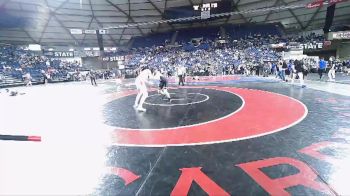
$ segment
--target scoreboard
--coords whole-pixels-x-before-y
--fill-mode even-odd
[[[192,6],[187,6],[175,7],[167,8],[165,11],[165,18],[168,19],[174,19],[187,17],[202,16],[202,19],[205,19],[210,18],[210,14],[217,14],[231,12],[233,11],[233,1],[229,0],[224,0],[222,1],[215,2],[200,4],[196,4]],[[183,23],[194,22],[192,21],[187,21],[183,22],[175,22],[178,23]]]

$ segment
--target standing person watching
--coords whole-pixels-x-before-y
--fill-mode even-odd
[[[89,78],[90,76],[91,83],[93,86],[97,86],[96,79],[96,74],[92,69],[89,73]]]
[[[322,57],[319,62],[319,66],[318,71],[320,81],[321,80],[323,75],[323,73],[325,73],[327,65],[327,63],[324,59],[323,57]]]
[[[184,73],[185,75],[184,70],[181,65],[177,68],[177,74],[179,78],[179,80],[178,85],[182,84],[183,87],[184,85]]]
[[[335,81],[335,67],[336,63],[334,62],[332,58],[330,58],[329,61],[330,69],[328,73],[328,76],[329,80],[327,81]]]
[[[304,88],[307,86],[305,85],[304,84],[304,80],[303,69],[303,65],[301,61],[299,60],[295,60],[294,63],[294,68],[293,72],[294,71],[292,79],[292,84],[293,84],[296,77],[297,76],[298,76],[300,83],[301,87]]]
[[[43,84],[46,84],[48,82],[48,78],[46,72],[43,70],[41,70],[41,73],[43,77]]]
[[[282,62],[281,63],[279,70],[279,74],[280,78],[284,81],[286,81],[285,74],[285,72],[288,67],[286,62],[284,61]]]

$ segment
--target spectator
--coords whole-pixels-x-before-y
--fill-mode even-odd
[[[91,83],[91,85],[96,86],[97,86],[96,79],[96,73],[92,70],[90,70],[89,75]]]
[[[327,72],[326,71],[327,63],[324,59],[323,57],[322,57],[319,62],[319,66],[318,71],[320,81],[322,79],[323,73]]]
[[[26,73],[24,76],[26,86],[32,86],[32,78],[30,74],[31,73]]]
[[[329,81],[335,81],[335,64],[336,64],[333,60],[333,58],[331,58],[330,57],[329,62],[330,69],[328,73]]]
[[[183,84],[181,85],[184,86],[184,78],[186,73],[186,69],[182,66],[178,66],[180,67],[177,67],[177,73],[179,80],[178,85],[179,85]]]
[[[287,69],[287,65],[285,61],[280,61],[279,64],[279,69],[278,74],[280,78],[281,79],[283,80],[281,81],[286,81],[285,76],[285,70]]]
[[[306,85],[304,85],[304,84],[303,67],[302,62],[298,60],[295,60],[294,62],[294,66],[292,80],[292,84],[294,84],[294,80],[295,80],[297,76],[300,82],[300,84],[302,88],[306,87]]]

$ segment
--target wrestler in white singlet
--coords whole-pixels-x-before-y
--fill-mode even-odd
[[[142,107],[144,102],[148,96],[148,92],[147,90],[146,83],[152,76],[152,75],[151,71],[147,68],[143,68],[143,69],[137,77],[136,76],[135,84],[138,91],[135,102],[134,107],[135,108],[139,111],[145,112],[146,110],[146,109]]]

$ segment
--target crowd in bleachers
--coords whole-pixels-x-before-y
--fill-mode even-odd
[[[311,33],[305,36],[291,36],[287,37],[288,38],[284,40],[286,41],[293,42],[305,43],[310,42],[321,42],[325,41],[325,37],[322,35],[317,34],[313,33]]]
[[[146,65],[155,68],[168,75],[176,75],[176,72],[179,67],[185,67],[187,71],[187,75],[221,75],[232,74],[261,75],[265,76],[276,73],[283,63],[282,56],[282,52],[271,47],[271,44],[278,44],[283,43],[288,46],[289,44],[296,43],[322,42],[325,40],[323,36],[312,33],[306,36],[294,36],[288,37],[282,36],[275,24],[268,28],[264,26],[252,28],[248,26],[239,27],[235,26],[226,29],[226,34],[223,38],[218,27],[207,28],[208,32],[203,31],[183,30],[177,33],[177,44],[170,44],[170,39],[176,34],[168,33],[163,33],[162,36],[149,36],[139,40],[135,38],[138,48],[134,48],[128,51],[123,51],[122,55],[126,57],[124,63],[129,70],[136,70],[138,67]],[[82,65],[78,62],[70,62],[57,59],[53,59],[43,56],[39,53],[32,52],[19,47],[8,45],[2,45],[0,48],[0,75],[5,74],[24,81],[29,79],[40,81],[44,79],[59,80],[85,80],[88,75],[79,71]],[[350,62],[335,59],[337,71],[344,71],[344,68],[350,68]],[[95,72],[96,78],[109,78],[115,75],[114,71],[108,70],[103,72],[99,71]],[[308,70],[318,65],[316,61],[312,59],[302,59],[303,66]],[[294,61],[286,61],[284,64],[288,65],[285,72],[292,71]]]
[[[286,43],[308,39],[308,41],[313,40],[313,37],[318,40],[319,36],[311,36],[307,38],[300,37],[292,39],[283,39],[279,36],[255,34],[238,39],[230,39],[227,43],[223,44],[210,40],[203,41],[210,46],[205,49],[200,49],[200,47],[188,51],[187,48],[182,45],[176,47],[154,46],[150,48],[144,48],[132,51],[126,62],[128,66],[133,67],[142,66],[146,64],[159,69],[165,72],[175,72],[177,66],[182,66],[186,67],[189,73],[206,73],[212,75],[221,74],[242,73],[247,72],[260,74],[259,68],[263,69],[268,66],[271,68],[273,63],[277,63],[281,58],[281,52],[278,52],[270,47],[271,44],[276,44],[282,42]]]
[[[161,33],[135,39],[133,47],[138,48],[142,47],[142,49],[134,50],[129,57],[126,64],[131,67],[139,66],[145,64],[160,68],[169,72],[173,72],[177,66],[181,65],[187,67],[189,72],[206,72],[214,75],[223,71],[224,73],[241,72],[248,69],[254,72],[259,67],[263,67],[269,65],[281,58],[281,53],[271,48],[269,44],[275,44],[284,43],[287,45],[294,42],[304,43],[313,42],[324,42],[324,36],[312,33],[306,36],[296,36],[284,37],[279,24],[269,24],[257,25],[245,24],[241,25],[229,24],[230,25],[202,27],[195,29],[183,29],[172,35],[168,33]],[[168,40],[175,38],[173,42],[178,43],[178,47],[165,47],[164,42],[165,37]],[[224,44],[218,44],[219,39],[229,41]],[[200,44],[193,42],[193,38],[201,39]],[[164,44],[159,44],[162,39]]]
[[[298,48],[304,44],[317,43],[324,43],[325,39],[323,35],[312,33],[305,36],[291,36],[289,37],[281,36],[277,33],[268,32],[264,34],[257,33],[255,34],[245,34],[243,38],[236,35],[228,34],[224,43],[220,42],[219,33],[215,39],[212,32],[210,39],[206,37],[201,37],[199,42],[191,40],[186,43],[186,39],[179,39],[182,40],[178,46],[170,45],[156,46],[133,50],[129,55],[126,61],[126,65],[136,68],[140,66],[146,66],[160,70],[163,74],[172,75],[178,75],[177,71],[186,68],[186,75],[199,76],[236,74],[255,75],[266,77],[272,74],[284,81],[292,81],[292,84],[296,78],[304,78],[311,72],[316,73],[320,73],[319,66],[319,60],[317,57],[295,56],[290,59],[283,57],[283,51],[272,47],[272,45],[280,45],[282,42],[284,48]],[[350,60],[340,60],[331,56],[330,61],[326,61],[327,67],[324,71],[328,73],[329,81],[335,81],[335,71],[350,74]],[[330,76],[331,70],[334,70],[334,76]],[[300,80],[301,85],[305,87],[303,80]],[[205,44],[205,48],[200,46]]]
[[[58,80],[66,78],[69,72],[76,71],[81,65],[77,62],[72,62],[64,61],[57,59],[52,59],[34,52],[26,50],[21,47],[10,45],[4,45],[0,47],[0,73],[3,75],[11,76],[11,77],[22,80],[28,80],[28,76],[34,81],[42,81],[46,77],[53,80]]]

